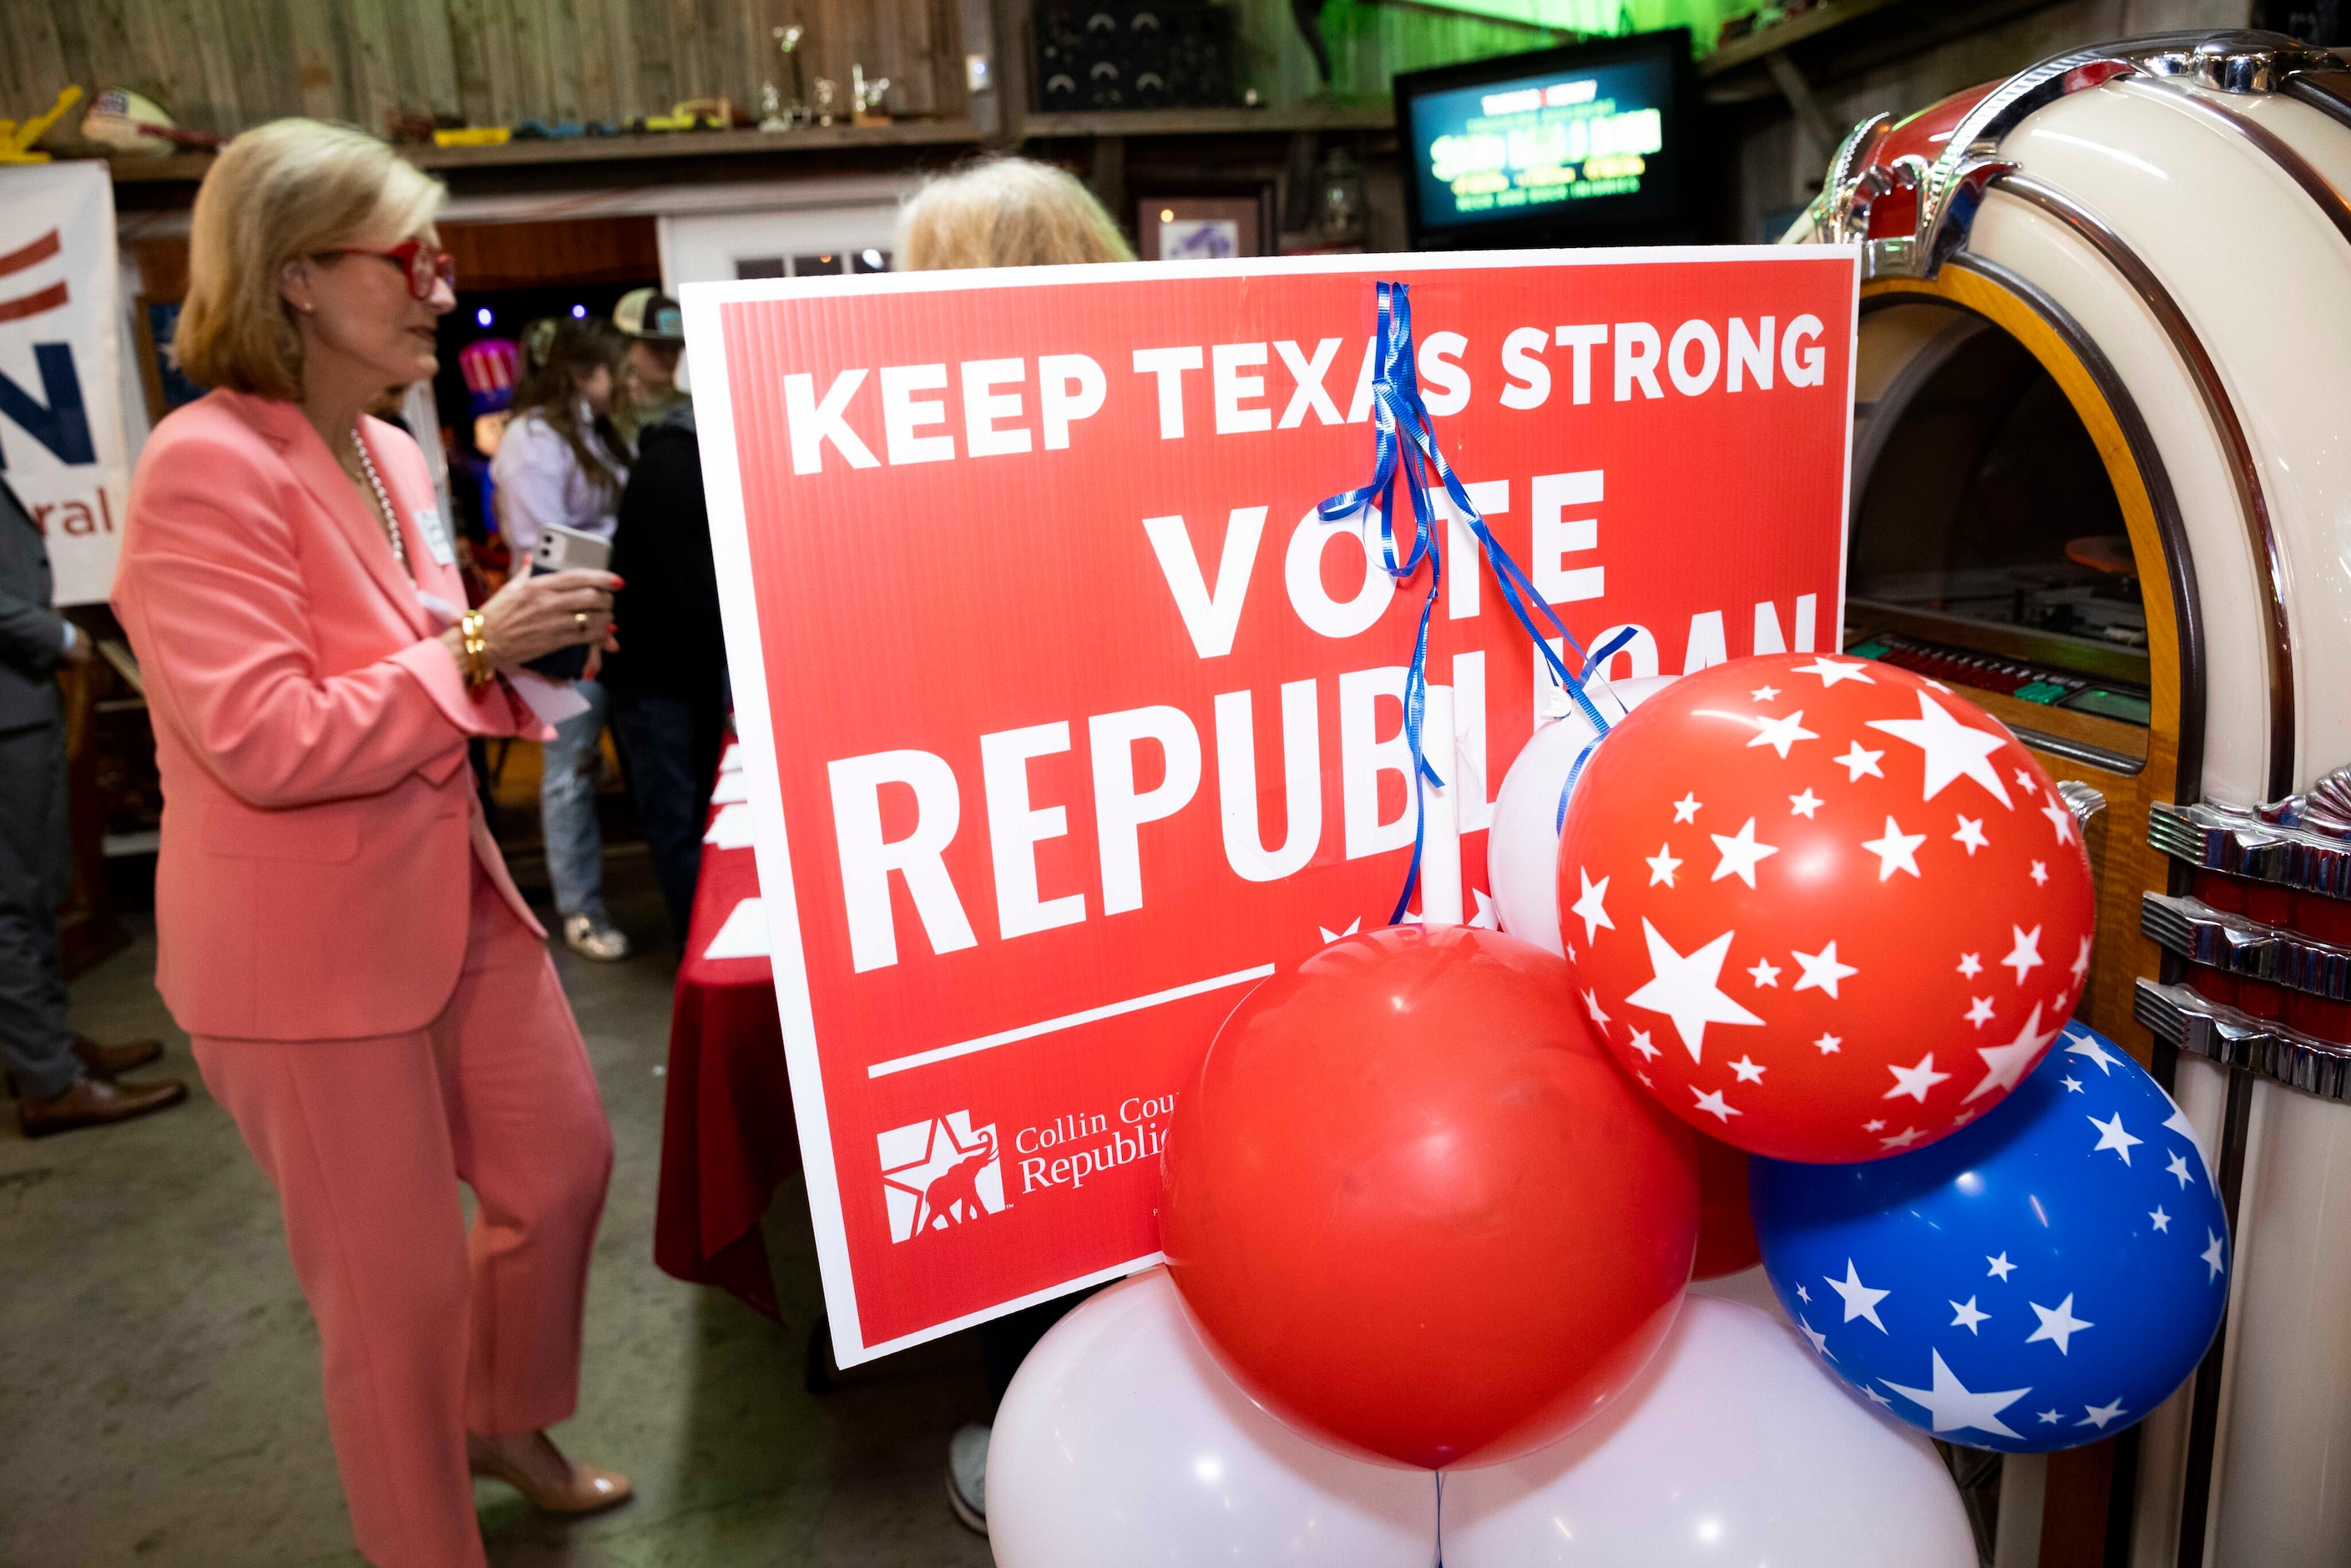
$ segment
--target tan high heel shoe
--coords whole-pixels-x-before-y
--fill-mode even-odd
[[[632,1485],[627,1475],[567,1459],[542,1433],[534,1435],[569,1470],[569,1480],[551,1486],[528,1477],[504,1454],[478,1437],[468,1436],[468,1468],[473,1475],[496,1479],[514,1488],[539,1511],[560,1515],[580,1515],[603,1511],[627,1501],[632,1494]]]

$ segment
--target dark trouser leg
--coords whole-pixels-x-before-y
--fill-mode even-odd
[[[988,1385],[990,1415],[1003,1398],[1022,1362],[1057,1322],[1102,1287],[1093,1287],[1040,1303],[979,1325],[977,1332]]]
[[[58,725],[41,725],[0,735],[0,1058],[26,1096],[45,1099],[66,1092],[84,1076],[72,1051],[57,913],[70,874],[64,733]]]
[[[630,695],[615,699],[614,721],[630,761],[630,776],[640,821],[675,936],[684,941],[700,864],[702,835],[718,751],[719,720],[702,705],[666,695]]]

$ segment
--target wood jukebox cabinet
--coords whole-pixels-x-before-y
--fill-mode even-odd
[[[2118,1442],[2011,1468],[2005,1489],[2043,1491],[2045,1523],[2032,1542],[2002,1541],[2000,1561],[2253,1565],[2351,1564],[2351,796],[2327,780],[2351,758],[2351,69],[2276,34],[2172,34],[2073,52],[1900,121],[1865,121],[1838,151],[1823,193],[1789,239],[1864,246],[1846,644],[1960,685],[2039,751],[2054,776],[2094,784],[2110,802],[2088,835],[2100,894],[2099,945],[2085,1016],[2150,1062],[2196,1124],[2236,1228],[2231,1311],[2216,1349],[2181,1393]]]

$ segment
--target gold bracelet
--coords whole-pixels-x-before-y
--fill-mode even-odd
[[[486,685],[495,678],[496,671],[489,659],[482,612],[469,610],[458,622],[464,656],[464,678],[468,687],[477,688]]]

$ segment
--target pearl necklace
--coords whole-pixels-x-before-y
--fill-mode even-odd
[[[410,570],[403,538],[396,521],[396,515],[387,490],[355,425],[351,431],[351,443],[378,503],[387,538],[395,559],[405,571]]]

